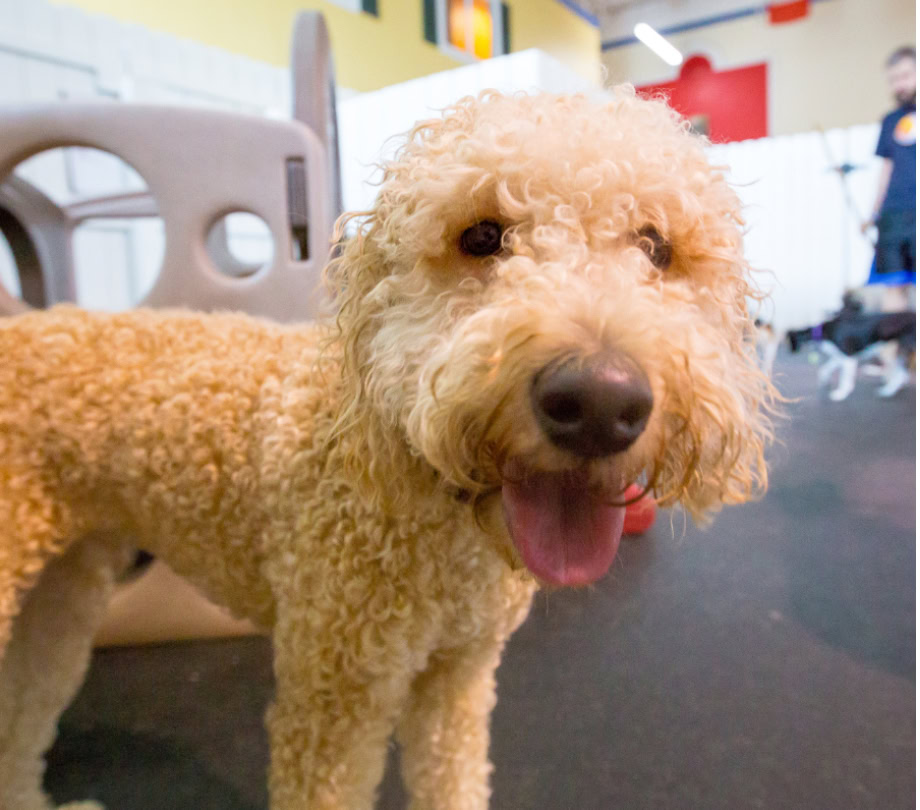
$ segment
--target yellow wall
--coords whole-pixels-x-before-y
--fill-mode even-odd
[[[769,124],[771,136],[815,129],[847,126],[875,121],[893,105],[884,77],[884,61],[895,48],[915,41],[916,12],[913,0],[830,0],[813,4],[806,20],[774,26],[768,24],[765,14],[748,17],[667,37],[686,55],[702,52],[710,57],[716,70],[767,61],[769,84]],[[604,51],[603,60],[611,81],[647,84],[676,77],[676,73],[640,43]]]
[[[380,17],[347,11],[325,0],[62,0],[87,10],[101,13],[277,65],[287,65],[292,22],[298,10],[317,9],[324,13],[330,32],[338,84],[364,92],[454,67],[462,64],[423,39],[422,0],[378,0]],[[513,51],[539,46],[596,82],[600,72],[600,38],[598,30],[564,7],[556,0],[507,0],[511,10],[511,42]]]
[[[567,64],[590,81],[599,82],[601,73],[600,34],[599,29],[591,25],[566,8],[557,0],[505,0],[510,7],[511,23],[511,44],[513,52],[532,48],[539,48]]]

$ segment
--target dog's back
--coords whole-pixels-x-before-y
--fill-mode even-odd
[[[830,340],[848,356],[854,355],[879,342],[897,341],[906,348],[915,342],[915,313],[906,311],[893,313],[850,314],[846,312],[824,325],[824,339]]]
[[[875,334],[878,340],[883,341],[897,340],[903,351],[914,351],[916,336],[916,313],[909,311],[887,313],[879,321],[875,330]]]
[[[188,312],[136,312],[119,315],[91,314],[68,306],[0,321],[0,525],[17,529],[0,532],[0,569],[19,581],[17,592],[29,587],[46,561],[86,534],[103,531],[128,537],[158,553],[169,545],[169,561],[178,571],[206,573],[205,590],[236,611],[264,623],[270,598],[259,574],[259,541],[264,519],[257,507],[264,432],[280,413],[283,381],[296,373],[310,373],[310,358],[316,356],[317,332],[310,328],[292,330],[234,314],[206,317]],[[222,571],[207,562],[216,556],[226,562]],[[255,594],[250,604],[241,604],[239,594]]]
[[[858,354],[874,344],[882,342],[897,341],[904,351],[913,351],[915,343],[916,316],[914,312],[906,311],[891,313],[876,313],[866,314],[846,309],[834,318],[814,327],[789,331],[786,337],[793,352],[798,351],[805,343],[815,340],[829,341],[848,356]]]

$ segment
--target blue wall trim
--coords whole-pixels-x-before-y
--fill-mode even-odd
[[[750,16],[766,13],[768,6],[764,4],[722,14],[704,18],[689,22],[675,25],[658,31],[664,36],[671,35],[727,22]],[[636,43],[638,40],[634,35],[604,42],[601,47],[605,51]],[[811,0],[811,2],[822,2],[825,0]]]
[[[559,2],[580,17],[588,22],[595,27],[599,28],[600,24],[599,19],[589,11],[583,8],[574,0],[559,0]]]
[[[766,12],[765,4],[755,7],[743,9],[672,26],[658,31],[665,36],[714,25]],[[638,39],[634,36],[628,36],[616,40],[612,40],[602,43],[602,50],[608,50],[636,43]]]

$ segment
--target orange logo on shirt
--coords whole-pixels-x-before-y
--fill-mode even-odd
[[[917,140],[916,125],[916,117],[915,112],[910,112],[901,117],[894,129],[893,134],[893,138],[896,143],[903,146],[908,146],[915,145]]]

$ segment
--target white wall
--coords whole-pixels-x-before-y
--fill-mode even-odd
[[[605,92],[557,60],[538,50],[532,49],[499,58],[476,63],[356,96],[339,104],[339,115],[342,162],[343,194],[346,210],[366,210],[373,203],[377,190],[373,182],[379,173],[375,166],[392,155],[399,142],[398,136],[406,132],[418,121],[433,117],[464,96],[473,95],[490,88],[506,92],[579,92],[591,96],[603,96]]]
[[[290,87],[286,70],[217,49],[67,6],[58,6],[43,0],[0,0],[0,102],[103,96],[126,101],[185,103],[284,115],[290,106]]]

